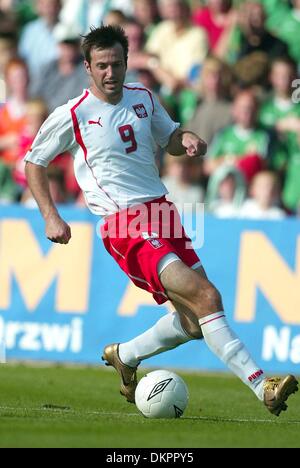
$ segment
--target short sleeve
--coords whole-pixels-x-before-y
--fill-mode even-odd
[[[160,103],[156,96],[152,94],[153,104],[152,127],[152,133],[154,138],[156,142],[160,147],[165,148],[168,144],[171,136],[176,129],[180,127],[180,124],[173,121],[167,112]]]
[[[76,143],[73,129],[71,113],[67,105],[65,105],[56,109],[48,118],[44,123],[34,141],[31,148],[25,156],[25,161],[46,167],[48,166],[53,159],[60,154],[68,151],[71,152]]]

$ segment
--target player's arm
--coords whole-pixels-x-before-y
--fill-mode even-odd
[[[47,173],[47,169],[44,167],[27,161],[25,169],[28,185],[34,197],[38,204],[40,211],[45,222],[45,230],[47,238],[53,242],[63,244],[67,244],[71,238],[71,230],[67,223],[64,222],[59,215],[50,193]]]
[[[199,137],[194,133],[189,131],[185,131],[180,129],[176,129],[172,134],[170,138],[166,149],[168,153],[174,156],[180,156],[186,154],[191,157],[196,156],[204,156],[207,151],[207,144]]]
[[[54,111],[43,124],[30,150],[25,156],[26,166],[26,175],[29,187],[34,197],[37,202],[41,213],[45,221],[45,226],[46,236],[53,242],[63,244],[67,244],[71,237],[71,232],[70,228],[61,218],[52,199],[49,188],[49,184],[47,174],[47,167],[56,156],[67,151],[71,151],[74,146],[74,133],[69,110],[67,106],[62,106]]]

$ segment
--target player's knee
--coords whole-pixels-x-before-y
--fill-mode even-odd
[[[192,272],[188,279],[185,283],[184,288],[184,296],[188,298],[192,301],[197,300],[197,299],[201,286],[198,275],[194,272]]]
[[[187,335],[193,339],[202,339],[203,337],[202,331],[197,318],[196,315],[193,319],[182,314],[181,316],[180,314],[180,320],[182,328],[183,328]]]
[[[186,332],[191,338],[196,340],[203,339],[203,334],[200,326],[198,326],[194,324],[188,324],[188,325],[185,329]]]
[[[223,309],[222,298],[219,292],[212,283],[207,280],[203,281],[203,279],[199,282],[197,290],[192,297],[192,309],[196,316],[202,316],[200,312],[204,310],[206,311],[217,312]]]
[[[212,284],[208,282],[207,286],[204,289],[203,294],[205,303],[209,306],[209,310],[214,310],[218,311],[222,310],[222,298],[220,293],[213,284]]]

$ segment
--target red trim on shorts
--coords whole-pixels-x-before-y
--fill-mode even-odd
[[[93,172],[92,168],[88,162],[88,151],[86,146],[83,140],[77,116],[75,111],[83,102],[89,95],[90,94],[88,90],[87,89],[85,94],[76,105],[71,108],[71,113],[73,124],[74,131],[75,135],[75,138],[77,142],[82,149],[84,154],[85,161],[87,165],[90,170],[95,181],[100,190],[112,201],[119,211],[120,207],[119,206],[110,196],[98,182],[96,177]]]
[[[147,92],[151,100],[152,104],[152,114],[154,114],[155,107],[154,106],[154,102],[152,94],[148,89],[144,88],[137,87],[131,88],[125,85],[123,87],[129,90],[138,90]]]
[[[223,315],[220,315],[220,316],[213,319],[206,321],[208,322],[201,323],[201,326],[205,325],[221,318],[225,317],[224,313]]]

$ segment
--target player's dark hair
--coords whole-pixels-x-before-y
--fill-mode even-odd
[[[101,27],[97,28],[91,28],[89,34],[83,36],[82,48],[84,56],[86,61],[90,64],[91,60],[91,51],[93,48],[98,49],[105,49],[110,48],[114,46],[118,43],[122,46],[124,52],[124,56],[126,65],[128,60],[128,39],[126,35],[124,30],[119,26],[108,25],[106,26],[102,25]]]

